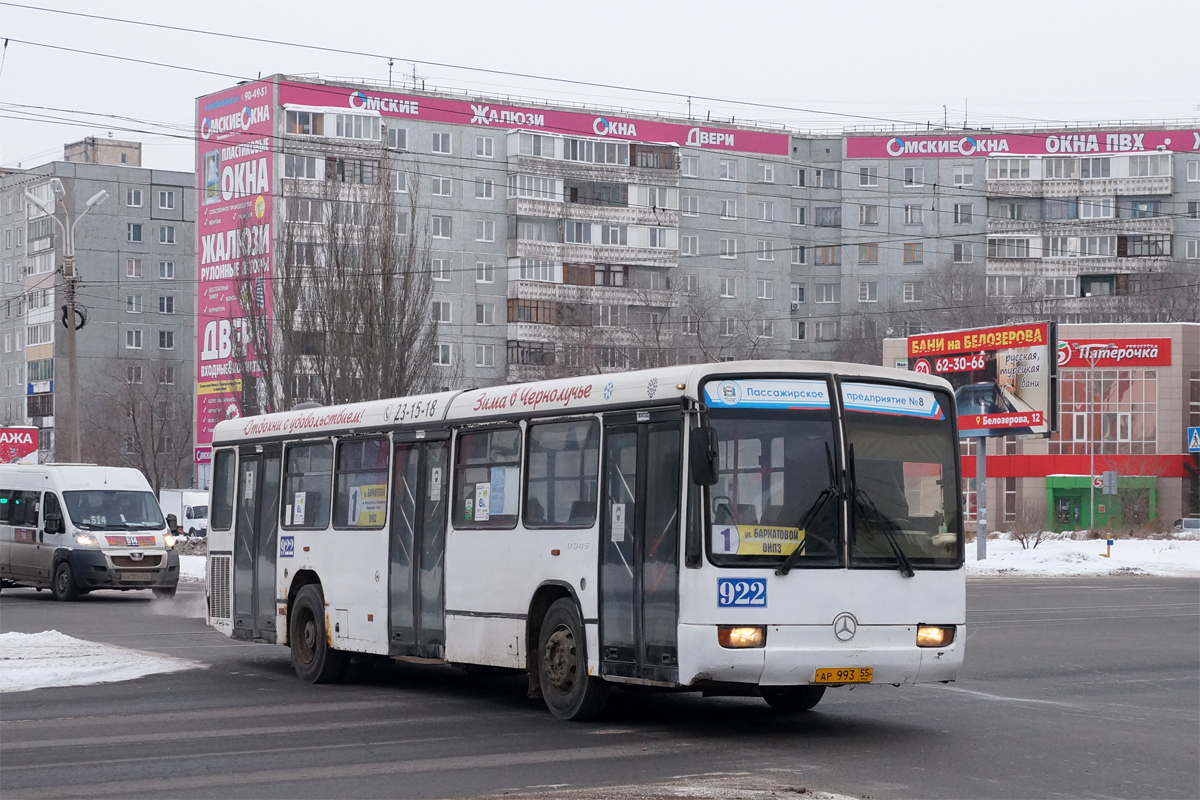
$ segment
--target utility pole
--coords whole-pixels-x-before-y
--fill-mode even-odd
[[[63,274],[65,302],[63,320],[66,329],[63,348],[67,363],[67,388],[66,407],[63,422],[69,448],[68,457],[72,463],[82,462],[79,401],[78,361],[76,327],[76,293],[78,277],[75,268],[74,230],[79,221],[95,206],[107,199],[108,193],[104,189],[86,201],[85,211],[72,221],[70,209],[65,202],[66,192],[60,179],[53,177],[50,181],[51,189],[63,208],[66,223],[61,222],[46,204],[27,190],[24,196],[31,203],[52,219],[63,235]]]

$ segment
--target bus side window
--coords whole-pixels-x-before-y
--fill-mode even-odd
[[[339,529],[352,528],[380,529],[384,525],[387,507],[388,459],[389,443],[385,437],[361,440],[339,441],[337,456],[336,492],[334,508],[334,527]]]
[[[212,510],[211,525],[214,530],[229,530],[232,525],[236,479],[235,470],[235,452],[231,450],[222,450],[217,453],[214,462],[212,482]]]
[[[2,489],[0,492],[0,524],[10,524],[11,514],[13,506],[13,491],[8,489]]]
[[[286,452],[285,481],[283,500],[284,510],[284,526],[291,528],[325,529],[329,526],[331,511],[330,491],[332,483],[333,449],[331,442],[324,442],[289,445]]]
[[[453,517],[457,529],[487,528],[513,529],[516,525],[520,484],[521,433],[519,428],[511,427],[461,433],[457,440],[457,456],[455,464],[455,503]]]
[[[597,505],[599,446],[599,423],[593,419],[531,425],[528,430],[528,466],[524,523],[527,527],[588,528],[595,524]]]

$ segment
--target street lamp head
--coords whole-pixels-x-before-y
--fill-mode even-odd
[[[110,196],[106,190],[101,190],[86,201],[85,206],[89,209],[98,204],[102,203]]]
[[[50,215],[51,213],[46,204],[39,198],[28,191],[24,191],[24,196],[26,200],[34,205],[44,213]]]
[[[57,178],[51,178],[49,182],[51,187],[51,189],[55,196],[61,199],[66,196],[65,188],[61,180]]]

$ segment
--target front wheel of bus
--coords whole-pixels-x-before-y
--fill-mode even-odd
[[[347,653],[331,648],[326,625],[325,605],[322,591],[319,585],[309,584],[299,590],[289,616],[289,639],[292,663],[295,671],[302,680],[309,683],[329,683],[338,681],[343,674],[347,661]]]
[[[588,676],[585,636],[585,630],[574,602],[566,597],[552,603],[543,620],[539,634],[538,659],[539,681],[544,700],[553,715],[564,720],[584,720],[596,717],[603,709],[607,696],[607,685],[601,678]]]
[[[762,698],[774,709],[783,712],[798,712],[810,710],[817,705],[825,693],[826,687],[822,686],[788,686],[784,687],[761,687]]]
[[[71,566],[67,561],[61,561],[55,568],[52,586],[52,592],[55,599],[62,601],[70,601],[76,599],[79,593]]]

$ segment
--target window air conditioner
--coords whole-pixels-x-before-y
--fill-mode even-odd
[[[800,303],[796,301],[792,301],[794,302],[791,302],[791,310],[794,311],[798,311],[800,308]]]

